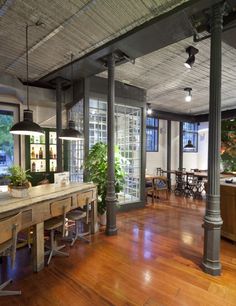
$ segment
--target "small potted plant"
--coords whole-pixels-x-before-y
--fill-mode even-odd
[[[21,166],[15,165],[13,166],[8,168],[9,175],[8,178],[10,180],[9,189],[10,192],[13,197],[27,197],[28,195],[28,189],[31,185],[31,183],[27,180],[31,177],[27,172],[30,170],[25,170],[20,167]]]
[[[106,215],[106,203],[105,198],[106,200],[107,182],[107,145],[101,142],[94,145],[91,149],[89,154],[85,162],[84,166],[86,174],[86,181],[93,181],[93,183],[97,184],[98,192],[98,212],[100,220],[100,225],[105,225]],[[115,147],[115,191],[117,195],[123,189],[125,174],[122,168],[122,163],[125,163],[124,159],[119,152],[118,147]]]

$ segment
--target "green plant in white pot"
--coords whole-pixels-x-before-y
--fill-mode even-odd
[[[107,145],[101,142],[94,145],[91,149],[87,158],[85,161],[84,167],[86,172],[86,180],[91,181],[97,185],[98,191],[98,211],[99,215],[103,215],[106,211],[106,201],[105,201],[107,189]],[[124,161],[124,159],[119,152],[118,147],[115,147],[115,191],[117,195],[123,189],[125,174],[122,168],[122,164]]]
[[[10,179],[9,190],[10,192],[13,197],[24,197],[28,196],[28,189],[30,186],[31,185],[28,179],[31,177],[27,172],[30,170],[25,170],[20,167],[21,166],[15,165],[13,166],[8,168],[9,175],[8,176],[9,181]]]

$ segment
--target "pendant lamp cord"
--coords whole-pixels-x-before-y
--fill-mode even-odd
[[[72,103],[74,103],[74,89],[73,74],[73,66],[72,62],[73,60],[73,56],[74,56],[72,52],[71,54],[71,64],[70,62],[71,66],[71,79],[72,95]],[[67,119],[69,120],[73,120],[72,111],[71,109],[70,114],[70,118]]]

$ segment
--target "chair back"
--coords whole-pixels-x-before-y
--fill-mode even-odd
[[[162,168],[158,167],[160,168],[156,168],[156,175],[158,176],[162,176],[163,175],[163,171]]]
[[[0,220],[0,244],[4,243],[5,242],[14,238],[13,236],[16,235],[19,231],[21,227],[21,213],[18,213],[18,214],[11,217],[5,218],[7,219]]]
[[[21,228],[22,217],[22,213],[21,212],[11,217],[5,218],[7,219],[0,220],[0,253],[5,256],[5,255],[9,255],[11,258],[11,264],[12,268],[14,267],[16,251],[17,237],[17,235]],[[7,249],[6,249],[2,247],[1,249],[1,245],[3,245],[3,244],[8,241],[10,242],[8,245]]]
[[[62,233],[63,237],[65,236],[66,218],[66,214],[69,210],[70,211],[72,204],[72,197],[56,201],[51,203],[51,204],[50,208],[52,217],[54,217],[63,216]]]
[[[59,200],[51,203],[50,208],[51,216],[54,217],[60,216],[65,214],[70,210],[72,203],[72,202],[71,198],[67,198],[65,199]]]

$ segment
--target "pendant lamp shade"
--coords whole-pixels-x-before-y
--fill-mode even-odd
[[[35,136],[39,135],[43,135],[44,133],[41,127],[33,121],[33,111],[29,109],[29,98],[28,77],[29,72],[28,65],[28,29],[29,25],[27,23],[26,28],[26,71],[27,75],[26,78],[27,83],[26,88],[26,92],[27,108],[24,112],[23,117],[23,121],[21,121],[12,126],[11,130],[10,128],[10,132],[11,134],[22,135],[31,135]],[[35,24],[37,25],[35,26],[39,25],[41,24]]]
[[[21,121],[17,123],[13,126],[12,127],[10,131],[11,134],[24,135],[33,135],[35,136],[44,134],[44,133],[41,127],[33,121],[33,111],[26,109],[28,110],[24,110],[24,112],[23,117],[24,115],[23,121]]]
[[[191,140],[188,140],[188,143],[183,147],[186,148],[194,148],[196,147],[192,144]]]
[[[72,120],[71,119],[68,123],[68,128],[62,130],[62,132],[59,138],[65,140],[79,140],[83,139],[83,134],[77,130],[75,128],[75,122]]]
[[[62,130],[61,134],[60,134],[59,138],[63,140],[76,141],[80,140],[84,138],[82,133],[76,129],[75,125],[75,121],[73,120],[69,120],[68,123],[68,128]],[[74,92],[73,87],[73,63],[72,65],[73,58],[73,54],[71,54],[71,79],[72,89],[72,93]]]

